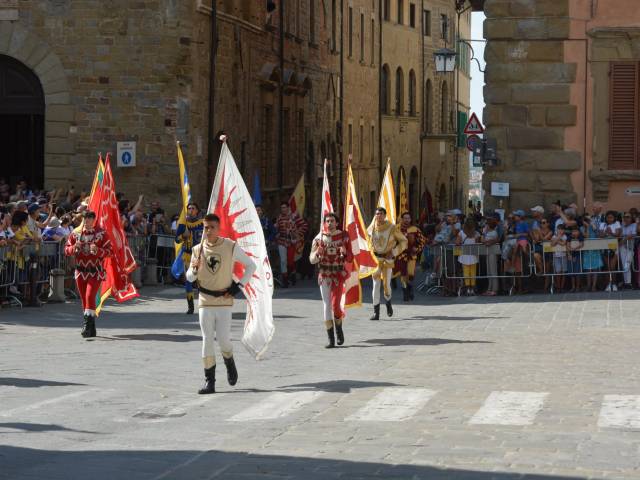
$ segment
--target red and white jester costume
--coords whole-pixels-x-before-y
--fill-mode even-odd
[[[96,337],[95,323],[96,311],[96,299],[102,281],[107,277],[103,264],[104,260],[112,255],[112,248],[111,243],[104,230],[98,227],[94,227],[92,221],[90,226],[86,224],[80,228],[73,231],[68,238],[65,248],[65,255],[75,257],[75,277],[77,288],[81,298],[84,312],[84,327],[82,331],[82,337]]]
[[[345,265],[352,262],[353,258],[349,237],[345,232],[335,229],[336,222],[332,216],[327,215],[324,224],[328,231],[319,233],[314,239],[310,256],[310,262],[318,265],[319,273],[318,278],[323,304],[323,317],[328,334],[329,342],[327,348],[335,347],[334,330],[334,322],[338,345],[343,345],[344,339],[342,325],[345,314],[342,302],[345,281],[348,276]]]

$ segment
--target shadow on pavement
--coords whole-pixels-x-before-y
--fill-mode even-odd
[[[153,341],[181,342],[202,341],[200,336],[184,334],[175,335],[169,334],[156,334],[150,333],[148,334],[137,334],[117,335],[113,335],[105,338],[116,340]]]
[[[54,386],[70,386],[87,385],[82,383],[62,382],[24,378],[6,377],[0,377],[0,386],[11,386],[19,388],[36,388]]]
[[[280,391],[322,391],[332,393],[349,393],[353,390],[365,388],[388,387],[403,386],[405,385],[387,382],[364,381],[352,380],[337,380],[335,381],[330,381],[322,382],[287,385],[279,387]]]
[[[448,321],[471,321],[483,319],[503,319],[509,317],[484,317],[462,316],[453,316],[435,315],[431,316],[426,315],[422,316],[414,316],[409,318],[401,319],[402,320],[425,320]]]
[[[98,434],[98,432],[70,429],[59,425],[49,424],[21,423],[0,423],[0,429],[18,430],[22,432],[15,432],[13,433],[32,432],[45,432],[58,431],[93,434]],[[13,432],[3,432],[4,434]]]
[[[389,338],[385,339],[371,339],[359,342],[359,344],[350,345],[353,348],[365,348],[385,346],[435,346],[449,344],[491,344],[495,342],[487,341],[470,341],[450,339],[428,338]],[[367,344],[368,345],[359,345],[362,343]]]
[[[383,479],[442,480],[580,480],[586,478],[538,474],[475,471],[470,469],[458,469],[402,464],[395,465],[376,462],[363,462],[282,455],[262,455],[214,450],[135,450],[57,451],[8,446],[0,446],[0,462],[3,466],[0,478],[9,478],[13,480],[43,478],[50,480],[85,480],[88,476],[93,480],[112,479],[143,480],[211,478],[209,479],[274,479],[278,478],[316,480],[350,479],[348,480],[379,478]]]
[[[107,310],[101,314],[96,323],[100,334],[101,328],[114,329],[140,329],[163,330],[177,329],[200,330],[197,315],[187,315],[183,313],[142,312],[132,312]],[[41,315],[36,317],[31,314],[32,310],[23,314],[13,315],[10,320],[0,319],[0,324],[55,328],[75,328],[79,331],[82,325],[82,311],[74,310],[78,314],[73,316],[63,313],[52,313],[40,309]]]

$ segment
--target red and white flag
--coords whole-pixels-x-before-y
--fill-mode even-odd
[[[208,212],[217,214],[220,219],[220,236],[234,240],[256,264],[257,268],[252,278],[242,289],[247,301],[247,310],[242,343],[257,360],[265,353],[275,331],[272,309],[273,277],[261,224],[250,194],[236,165],[233,157],[225,141],[223,144],[208,208]],[[237,262],[234,266],[234,276],[236,280],[242,277],[244,267]]]
[[[326,227],[324,221],[324,216],[328,213],[333,213],[334,211],[333,206],[331,200],[329,184],[327,173],[327,160],[325,157],[324,162],[324,174],[322,196],[321,216],[320,221],[321,221],[320,230],[321,232],[326,233]]]
[[[347,268],[349,275],[345,282],[345,290],[343,302],[346,308],[362,305],[362,293],[360,280],[372,274],[378,264],[372,249],[368,234],[364,224],[358,201],[351,165],[349,163],[347,173],[347,185],[345,203],[344,228],[350,238],[353,261]]]

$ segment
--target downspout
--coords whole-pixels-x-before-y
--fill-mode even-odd
[[[426,128],[425,121],[425,116],[427,113],[425,110],[425,72],[426,68],[425,61],[425,36],[424,13],[424,0],[421,0],[421,10],[420,14],[422,27],[421,32],[421,71],[422,75],[421,79],[422,101],[421,109],[422,113],[421,118],[421,129],[419,138],[420,144],[419,182],[418,201],[418,211],[420,211],[420,206],[422,198],[423,161],[424,147],[424,137]]]
[[[383,28],[383,14],[382,12],[383,0],[379,0],[379,59],[378,63],[379,77],[379,97],[378,120],[378,134],[379,166],[379,178],[378,185],[382,184],[383,167],[382,150],[382,112],[383,108],[382,101],[382,44],[383,36],[382,32]]]
[[[458,144],[460,133],[460,127],[459,114],[460,106],[459,102],[460,80],[460,61],[459,57],[456,57],[457,66],[454,70],[456,86],[456,104],[455,113],[456,135],[454,144],[455,152],[455,159],[454,186],[455,190],[454,203],[460,208],[464,209],[460,185],[460,169],[459,148]],[[457,11],[457,22],[455,38],[455,49],[458,50],[460,34],[460,21],[461,13]]]
[[[339,115],[340,128],[341,132],[340,134],[339,155],[339,173],[338,196],[338,201],[337,205],[338,211],[340,211],[343,191],[343,168],[344,146],[345,142],[344,137],[345,128],[344,130],[344,9],[343,0],[340,0],[340,25],[341,29],[340,34],[340,79],[339,88],[340,92]]]
[[[211,41],[210,58],[209,93],[208,120],[208,151],[207,180],[212,182],[212,173],[215,171],[214,166],[214,153],[216,149],[215,127],[214,123],[215,107],[215,91],[216,69],[216,59],[218,46],[217,23],[217,1],[213,0],[211,10],[210,43]],[[216,163],[218,159],[215,159]]]
[[[284,145],[283,119],[284,73],[284,23],[285,17],[284,13],[285,7],[285,0],[280,0],[279,21],[280,25],[279,40],[279,63],[280,67],[279,84],[278,113],[278,185],[281,190],[284,183],[284,160],[283,143]]]
[[[584,105],[583,109],[584,123],[584,134],[583,157],[583,213],[586,213],[587,201],[587,156],[588,130],[587,126],[588,118],[588,70],[589,66],[588,53],[588,40],[586,37],[584,40],[585,55],[584,92]]]

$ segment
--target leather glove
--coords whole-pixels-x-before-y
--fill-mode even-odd
[[[236,297],[239,292],[240,294],[242,285],[239,283],[234,281],[230,287],[228,288],[228,292],[232,297]]]

